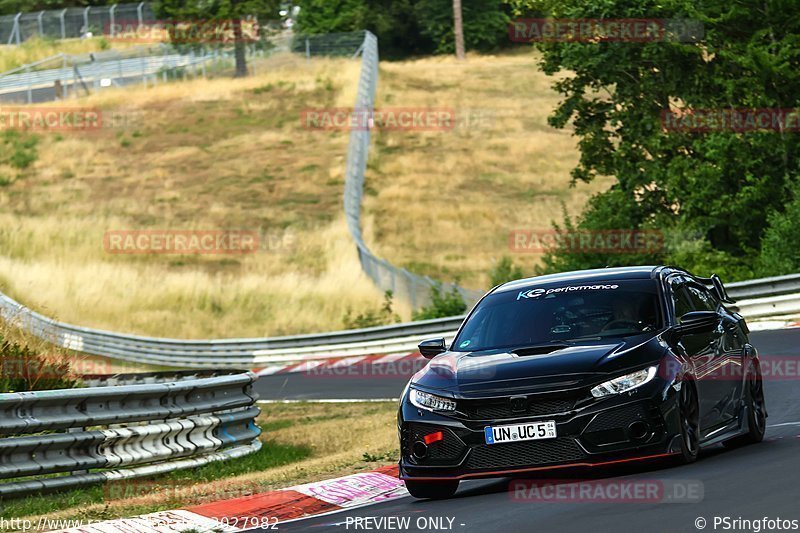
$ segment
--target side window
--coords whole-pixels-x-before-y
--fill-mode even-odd
[[[689,312],[695,310],[693,306],[690,298],[686,290],[686,286],[681,278],[674,278],[670,284],[670,286],[675,314],[676,319]]]
[[[717,302],[707,290],[694,285],[687,285],[687,291],[695,310],[702,311],[706,310],[711,311],[716,311],[717,307]]]

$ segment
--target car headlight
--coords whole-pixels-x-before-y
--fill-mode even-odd
[[[456,407],[455,401],[442,397],[420,391],[412,388],[410,391],[409,398],[412,404],[417,407],[420,408],[433,411],[455,411]]]
[[[655,377],[657,370],[657,366],[653,366],[642,370],[621,376],[605,382],[591,389],[591,393],[593,397],[598,398],[626,392],[636,388],[650,381]]]

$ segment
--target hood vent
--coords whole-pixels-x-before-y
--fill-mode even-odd
[[[511,352],[519,356],[525,356],[542,355],[550,353],[564,349],[570,346],[563,344],[552,344],[550,345],[543,345],[539,346],[522,348],[514,350]]]

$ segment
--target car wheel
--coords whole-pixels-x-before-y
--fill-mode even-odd
[[[692,463],[697,459],[699,452],[699,405],[697,391],[693,382],[689,380],[685,380],[680,390],[679,397],[679,413],[681,433],[680,461],[685,464]]]
[[[746,399],[748,432],[738,437],[723,442],[723,445],[728,448],[732,448],[748,444],[758,443],[763,440],[766,428],[766,421],[767,415],[762,377],[759,365],[751,365],[753,371],[749,372],[746,384]]]
[[[443,499],[448,498],[454,495],[459,485],[459,480],[433,481],[419,481],[407,480],[405,483],[406,488],[413,497],[421,499]]]

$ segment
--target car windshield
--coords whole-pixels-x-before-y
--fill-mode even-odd
[[[651,280],[625,281],[534,285],[490,295],[483,300],[472,314],[453,343],[452,351],[473,351],[506,348],[519,348],[543,344],[611,337],[624,337],[657,330],[661,325],[656,282]]]

